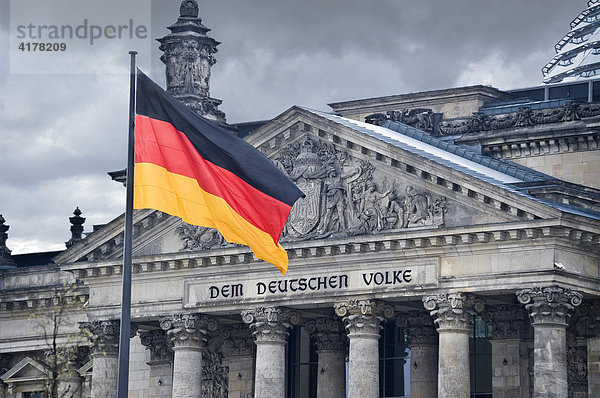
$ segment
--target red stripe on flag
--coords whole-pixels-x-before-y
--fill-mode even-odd
[[[269,234],[277,244],[282,229],[291,210],[290,206],[254,188],[231,172],[216,165],[204,159],[197,151],[186,135],[178,130],[169,123],[144,116],[138,115],[135,122],[135,163],[152,163],[165,168],[170,172],[196,179],[203,190],[213,195],[223,198],[231,207],[237,213],[253,225]]]

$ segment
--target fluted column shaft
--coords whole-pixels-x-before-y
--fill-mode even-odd
[[[285,308],[275,307],[262,307],[258,308],[242,311],[242,320],[249,325],[255,340],[256,348],[255,383],[255,389],[254,398],[262,398],[285,397],[285,347],[289,333],[288,328],[300,321],[298,315]]]
[[[111,320],[105,321],[97,320],[92,322],[81,324],[81,327],[90,331],[92,336],[91,354],[93,362],[93,370],[91,394],[91,398],[115,398],[117,394],[118,349],[119,343],[120,322],[117,320]]]
[[[346,373],[345,360],[347,341],[343,325],[339,320],[335,320],[328,318],[319,318],[304,325],[308,332],[309,332],[317,348],[318,360],[317,398],[342,398],[346,397],[345,380]]]
[[[471,295],[460,293],[444,294],[422,298],[425,308],[430,311],[430,315],[434,318],[439,336],[438,377],[438,398],[468,398],[470,394],[469,334],[471,329],[472,319],[475,312],[483,310],[483,302]]]
[[[349,341],[349,365],[348,398],[379,398],[379,356],[378,341],[385,308],[381,302],[370,300],[351,300],[335,304],[334,308],[337,315],[342,317]]]
[[[176,314],[161,319],[160,324],[161,328],[167,332],[167,336],[170,340],[173,347],[174,354],[173,363],[172,396],[183,398],[201,398],[202,394],[202,358],[203,352],[206,346],[206,336],[208,332],[210,320],[200,315],[188,314]],[[216,324],[211,327],[216,329]]]
[[[521,290],[516,293],[519,302],[524,305],[529,314],[534,331],[534,398],[559,398],[568,396],[567,367],[567,354],[566,329],[574,307],[581,304],[582,297],[580,293],[558,286],[537,287]]]
[[[425,398],[437,396],[438,362],[438,335],[433,320],[429,314],[423,311],[412,311],[396,315],[396,321],[399,327],[405,328],[408,333],[408,342],[411,352],[410,377],[410,394],[412,398]]]

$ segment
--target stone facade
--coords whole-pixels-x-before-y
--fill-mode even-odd
[[[479,111],[485,104],[511,100],[512,94],[484,86],[468,87],[331,104],[336,115],[294,107],[259,127],[245,139],[270,159],[307,194],[294,205],[281,239],[291,261],[287,277],[254,256],[248,248],[228,243],[216,230],[189,225],[156,210],[138,210],[134,215],[130,397],[274,398],[302,394],[319,398],[410,396],[467,397],[471,393],[491,394],[495,397],[597,397],[600,393],[600,267],[600,192],[597,185],[598,104],[565,103],[542,111],[518,110],[490,116]],[[84,217],[76,208],[66,251],[38,254],[34,265],[9,252],[8,226],[0,215],[0,397],[14,398],[42,390],[53,366],[46,358],[48,329],[32,327],[31,317],[56,305],[55,286],[69,286],[79,293],[68,322],[54,336],[59,347],[90,347],[60,375],[62,389],[73,385],[74,397],[115,397],[124,217],[119,217],[91,234],[83,234]],[[218,43],[207,36],[194,0],[183,1],[178,21],[161,41],[167,72],[167,89],[196,111],[221,123],[226,121],[209,95],[210,66]],[[482,392],[473,375],[485,370],[488,383]],[[490,351],[476,358],[480,341]]]

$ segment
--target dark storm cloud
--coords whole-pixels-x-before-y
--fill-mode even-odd
[[[203,23],[212,30],[208,35],[221,42],[211,79],[211,96],[222,99],[229,123],[271,118],[293,105],[329,110],[326,104],[331,102],[475,84],[489,84],[506,89],[537,85],[542,79],[540,69],[553,55],[553,46],[567,31],[570,22],[588,3],[584,0],[458,0],[448,1],[362,0],[223,0],[199,2]],[[78,75],[8,75],[6,52],[0,59],[0,211],[11,225],[9,247],[16,252],[59,249],[69,237],[68,218],[77,205],[85,212],[87,232],[95,224],[108,222],[123,211],[124,188],[109,180],[106,171],[124,168],[127,118],[128,77],[114,74]],[[151,5],[152,64],[140,66],[164,87],[165,76],[156,39],[169,33],[166,27],[177,20],[180,2],[152,0]],[[81,54],[83,60],[93,59],[107,71],[128,68],[127,47],[114,52]],[[0,11],[0,43],[7,43],[7,17]],[[82,11],[56,10],[79,18]]]

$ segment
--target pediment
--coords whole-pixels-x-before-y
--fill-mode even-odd
[[[485,167],[481,166],[475,173],[468,173],[460,168],[455,168],[442,158],[427,157],[417,150],[412,151],[371,134],[364,134],[364,126],[338,122],[319,113],[293,107],[256,131],[246,139],[269,158],[296,183],[306,196],[294,205],[281,240],[286,242],[380,234],[404,233],[414,230],[426,230],[559,217],[560,211],[520,192],[515,186],[498,180],[501,171],[492,170],[491,177],[485,175]],[[187,225],[179,219],[154,210],[141,210],[134,213],[134,257],[171,253],[204,251],[235,246],[223,240],[219,233],[211,229]],[[85,261],[117,260],[122,256],[123,230],[124,217],[121,216],[59,255],[54,261],[61,263]],[[519,181],[507,175],[506,181]]]
[[[47,366],[29,357],[25,357],[0,377],[5,383],[11,383],[21,381],[25,381],[42,380],[46,378],[48,374],[48,370]]]

